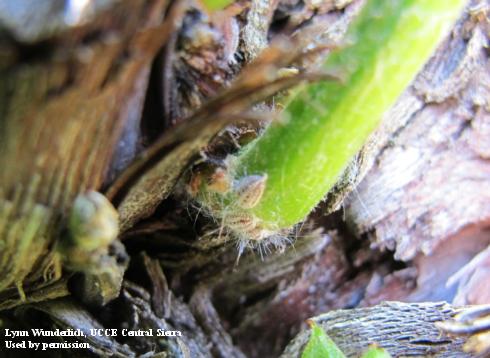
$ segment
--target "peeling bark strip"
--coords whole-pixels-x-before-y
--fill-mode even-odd
[[[464,339],[451,337],[443,333],[435,326],[435,322],[449,319],[457,313],[458,309],[446,303],[424,303],[410,304],[398,302],[386,302],[374,307],[349,310],[338,310],[312,318],[315,322],[319,324],[341,349],[347,357],[356,357],[367,348],[370,344],[375,343],[386,350],[394,357],[425,357],[429,356],[438,357],[477,357],[463,351]],[[287,346],[281,358],[299,357],[309,338],[310,330],[301,333]]]

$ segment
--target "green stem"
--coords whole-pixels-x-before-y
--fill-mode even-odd
[[[264,134],[230,159],[227,174],[213,173],[214,179],[194,182],[204,183],[197,192],[196,198],[210,213],[239,238],[259,241],[264,238],[291,227],[304,219],[325,196],[334,185],[343,171],[379,123],[384,112],[390,108],[422,67],[462,10],[466,0],[368,0],[358,18],[350,27],[347,40],[353,44],[330,55],[324,67],[328,71],[340,71],[346,80],[342,82],[325,82],[304,86],[287,105],[281,120],[273,122],[266,130]]]
[[[350,38],[354,41],[353,45],[331,55],[324,66],[328,70],[340,70],[347,75],[345,83],[327,82],[309,85],[295,97],[285,110],[285,120],[274,122],[261,137],[240,153],[235,163],[236,176],[265,172],[268,177],[266,189],[260,203],[250,211],[263,222],[266,227],[277,228],[289,227],[303,220],[333,186],[351,159],[360,149],[372,131],[377,127],[383,114],[396,100],[428,59],[440,40],[447,32],[462,9],[463,0],[399,0],[393,1],[373,0],[368,2],[357,20],[349,30]]]

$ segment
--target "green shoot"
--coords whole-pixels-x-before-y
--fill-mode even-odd
[[[263,135],[228,160],[226,173],[221,176],[227,184],[225,190],[212,190],[208,180],[204,180],[195,196],[205,209],[240,239],[258,241],[284,231],[303,220],[325,196],[334,185],[346,167],[378,125],[384,112],[389,109],[423,66],[462,10],[465,0],[368,0],[357,20],[351,25],[347,37],[351,45],[331,54],[324,65],[325,70],[345,74],[343,83],[325,82],[303,86],[287,104],[281,119],[270,124]],[[244,195],[255,195],[255,199],[244,206],[237,204]],[[243,189],[242,181],[250,181],[251,188]],[[247,180],[251,175],[256,179]]]
[[[311,326],[311,333],[310,338],[302,353],[301,358],[345,358],[345,356],[323,329],[312,321],[308,321]]]

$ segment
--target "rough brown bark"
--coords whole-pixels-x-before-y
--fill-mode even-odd
[[[395,257],[405,261],[413,259],[419,252],[429,256],[443,240],[472,225],[487,227],[490,216],[490,169],[488,140],[490,124],[490,71],[487,48],[489,38],[488,3],[483,1],[473,1],[467,13],[399,101],[386,115],[383,125],[372,137],[362,154],[359,179],[365,177],[344,205],[347,219],[358,234],[367,232],[374,245],[395,250]]]
[[[407,304],[399,302],[387,302],[375,307],[335,311],[312,318],[315,322],[319,324],[341,349],[347,357],[356,357],[370,345],[374,343],[384,348],[394,357],[408,356],[413,357],[477,357],[478,355],[464,352],[463,347],[466,339],[452,337],[443,333],[435,326],[435,322],[450,319],[459,310],[445,303],[433,303]],[[299,357],[309,337],[309,332],[307,331],[299,334],[288,346],[281,357],[286,358]]]

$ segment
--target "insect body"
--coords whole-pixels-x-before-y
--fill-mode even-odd
[[[237,197],[236,201],[236,205],[244,209],[250,209],[258,205],[262,197],[266,187],[267,175],[251,175],[242,178],[236,182],[233,188],[234,193]]]
[[[241,240],[245,240],[260,241],[267,237],[270,231],[263,228],[260,222],[251,210],[259,204],[266,188],[267,176],[258,174],[249,175],[233,180],[231,175],[226,169],[220,168],[216,168],[210,172],[208,171],[202,171],[193,176],[190,181],[188,188],[189,193],[203,204],[205,210],[221,224],[222,228],[232,233],[232,235]]]

